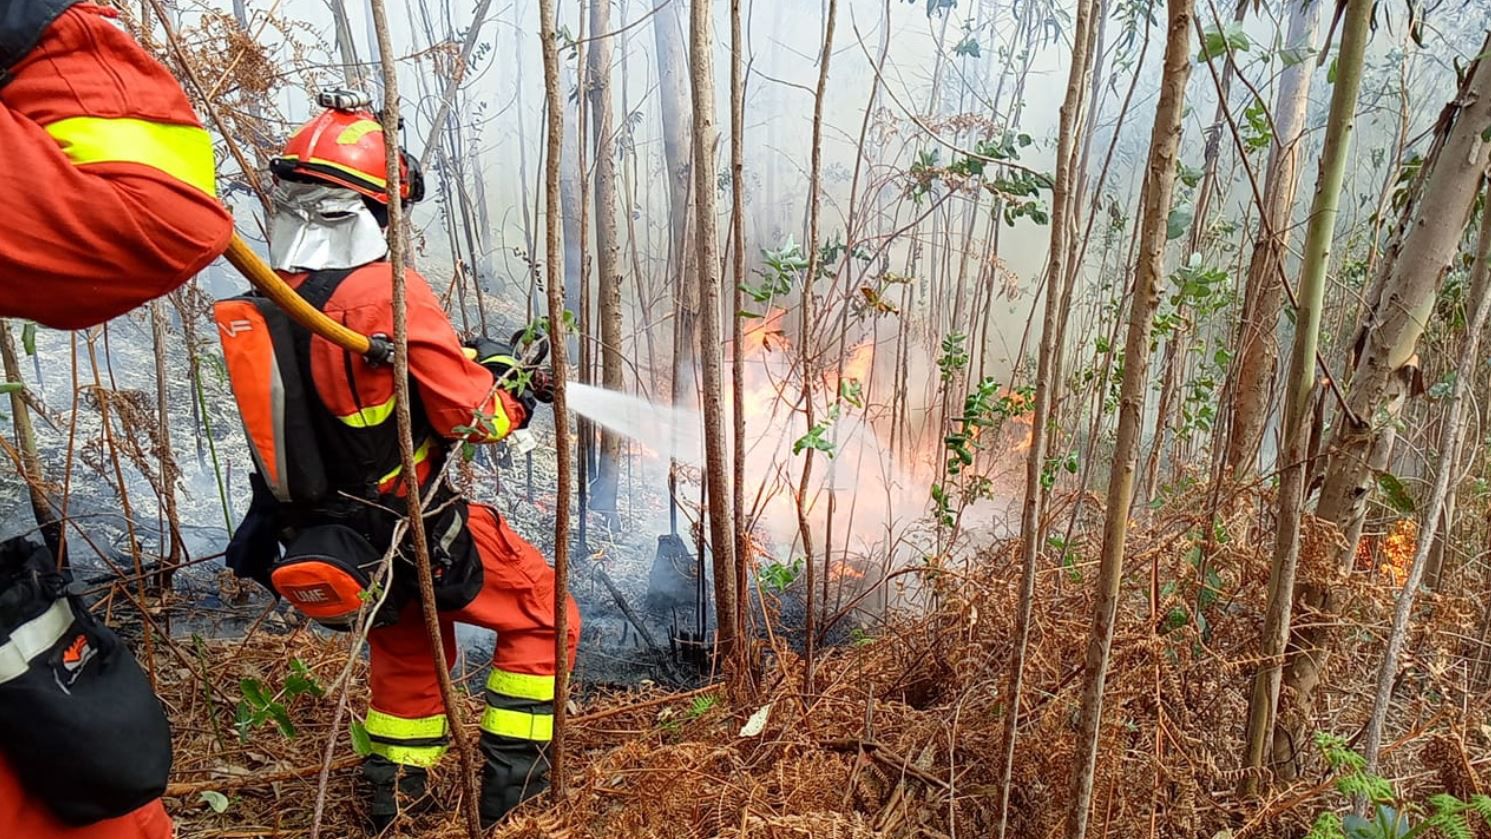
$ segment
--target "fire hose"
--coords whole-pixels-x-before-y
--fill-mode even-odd
[[[357,354],[372,364],[392,363],[394,354],[393,342],[386,336],[378,335],[368,336],[344,326],[310,304],[253,251],[236,232],[230,242],[224,256],[250,283],[301,326],[346,350]],[[512,340],[515,350],[522,344],[521,366],[530,373],[530,388],[539,401],[552,402],[552,381],[548,371],[539,367],[548,355],[548,338],[543,335],[533,336],[524,341],[519,340],[528,330],[521,330]]]

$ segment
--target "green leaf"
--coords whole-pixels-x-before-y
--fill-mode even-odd
[[[221,793],[213,790],[206,790],[199,793],[199,797],[203,801],[211,808],[214,813],[221,814],[226,812],[229,807],[229,799]]]
[[[27,356],[35,356],[36,352],[36,343],[37,325],[33,322],[27,321],[22,328],[22,342],[24,350]]]
[[[979,42],[974,38],[972,34],[968,34],[953,49],[953,54],[958,56],[976,58],[981,57],[981,51]]]
[[[256,678],[241,678],[240,685],[241,692],[244,698],[254,710],[263,710],[271,703],[261,682]]]
[[[25,385],[21,382],[5,381],[0,383],[0,395],[16,392],[22,390]]]
[[[353,749],[356,754],[364,757],[372,754],[372,741],[364,723],[354,719],[350,725],[350,733]]]
[[[1389,505],[1397,512],[1402,515],[1413,515],[1416,508],[1415,501],[1401,482],[1395,475],[1384,471],[1377,474],[1378,487],[1385,495]]]
[[[1313,47],[1305,47],[1281,49],[1278,54],[1285,68],[1290,67],[1309,61],[1314,55],[1316,51]]]
[[[1203,170],[1188,166],[1183,163],[1178,163],[1178,176],[1183,183],[1187,186],[1193,188],[1197,186],[1204,174]]]
[[[277,702],[273,702],[265,709],[269,718],[273,720],[284,736],[291,739],[296,737],[297,731],[284,706]]]
[[[1188,201],[1172,209],[1167,220],[1167,239],[1172,241],[1181,237],[1188,231],[1194,218],[1194,207]]]
[[[1336,82],[1338,67],[1338,59],[1333,57],[1328,67],[1327,78],[1328,84],[1333,84]]]
[[[1244,52],[1251,49],[1251,40],[1240,23],[1231,23],[1221,30],[1207,30],[1203,36],[1202,47],[1196,58],[1197,63],[1204,63],[1213,58],[1224,56],[1232,51]]]

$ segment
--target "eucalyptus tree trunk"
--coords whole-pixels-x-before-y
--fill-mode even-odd
[[[342,70],[343,82],[348,89],[363,90],[368,82],[360,63],[357,53],[346,8],[345,0],[328,0],[333,14],[336,40],[342,62]]]
[[[1266,170],[1260,222],[1248,270],[1233,391],[1233,413],[1226,445],[1225,472],[1238,480],[1246,480],[1256,471],[1258,450],[1264,434],[1278,354],[1277,333],[1283,290],[1280,280],[1284,258],[1292,238],[1291,218],[1296,191],[1305,115],[1314,66],[1313,62],[1300,61],[1282,70],[1273,109],[1274,129]],[[1298,53],[1314,43],[1322,2],[1292,3],[1284,48]]]
[[[398,88],[394,55],[384,0],[370,0],[379,51],[382,58],[384,99],[381,117],[386,145],[389,264],[392,277],[395,409],[403,474],[412,480],[418,471],[414,453],[405,268],[407,236],[404,227],[407,222],[400,192],[400,149],[395,140],[400,125]],[[417,488],[406,492],[409,536],[415,558],[423,616],[437,676],[438,688],[448,722],[448,732],[462,768],[465,797],[463,809],[468,836],[475,839],[481,834],[477,809],[476,761],[469,733],[464,728],[462,706],[451,680],[433,588],[433,571],[424,523],[423,499]]]
[[[31,509],[49,548],[61,562],[61,530],[44,490],[45,476],[37,444],[29,406],[26,401],[23,377],[8,322],[0,318],[0,358],[3,362],[3,380],[20,386],[9,392],[12,425],[21,460],[21,470],[17,470],[7,453],[0,452],[0,543],[29,529],[21,499],[29,496]]]
[[[602,387],[615,392],[623,391],[621,285],[621,247],[617,219],[617,182],[612,85],[612,44],[610,18],[610,0],[589,0],[591,41],[588,51],[587,90],[591,105],[594,158],[594,204],[596,240],[597,297]],[[596,477],[590,488],[590,504],[592,509],[614,516],[617,508],[621,436],[602,427]]]
[[[176,461],[171,439],[168,387],[169,369],[166,350],[168,339],[166,304],[162,298],[150,302],[153,354],[156,371],[157,451],[159,459],[159,490],[162,499],[166,526],[162,539],[169,537],[169,548],[162,564],[162,571],[152,584],[164,591],[170,590],[175,569],[184,556],[176,490],[177,481],[180,471]]]
[[[582,207],[584,196],[581,184],[580,145],[579,107],[570,107],[568,95],[561,95],[557,103],[562,118],[562,159],[572,163],[561,168],[559,185],[561,204],[563,262],[565,282],[565,308],[579,316],[582,264],[586,257],[582,247]],[[556,82],[564,94],[576,86],[576,78],[568,63],[561,63],[560,68],[561,77]]]
[[[1347,415],[1337,420],[1316,515],[1347,534],[1358,533],[1376,471],[1385,465],[1392,438],[1389,433],[1405,402],[1415,393],[1410,373],[1417,370],[1416,346],[1432,313],[1442,278],[1458,250],[1491,150],[1485,135],[1491,120],[1491,61],[1480,59],[1469,69],[1457,95],[1441,115],[1437,150],[1427,155],[1424,167],[1431,167],[1422,186],[1424,197],[1388,269],[1389,275],[1358,336],[1358,357],[1346,395]],[[1296,653],[1289,662],[1284,681],[1295,698],[1296,727],[1307,724],[1313,716],[1315,694],[1327,654],[1327,621],[1318,621],[1294,634]],[[1328,611],[1332,606],[1331,588],[1323,583],[1301,587],[1300,601]],[[1344,568],[1355,552],[1354,542],[1334,557],[1336,568]]]
[[[1361,78],[1372,0],[1347,0],[1337,62],[1337,70],[1299,280],[1293,347],[1282,424],[1284,444],[1279,459],[1281,470],[1273,554],[1260,664],[1254,677],[1245,733],[1244,769],[1261,769],[1271,740],[1275,741],[1276,763],[1281,751],[1292,751],[1283,732],[1276,731],[1275,716],[1280,690],[1281,665],[1289,636],[1298,556],[1309,431],[1308,427],[1327,265],[1349,150]],[[1259,775],[1258,771],[1245,772],[1240,786],[1245,794],[1256,793]]]
[[[808,190],[808,230],[805,244],[808,254],[801,295],[799,340],[801,392],[807,434],[811,434],[815,424],[814,393],[812,385],[816,372],[812,364],[814,337],[821,328],[815,313],[815,285],[821,266],[819,244],[823,104],[826,92],[837,12],[837,0],[827,0],[825,27],[820,54],[813,112]],[[815,447],[807,446],[803,450],[803,464],[796,499],[799,533],[806,559],[806,609],[804,686],[807,693],[813,692],[814,655],[816,627],[815,559],[808,512],[812,502],[809,492]]]
[[[744,402],[744,366],[740,349],[743,345],[743,289],[746,277],[744,218],[744,42],[740,0],[731,0],[730,12],[731,28],[731,188],[732,210],[731,220],[733,285],[731,325],[732,364],[733,502],[736,513],[735,551],[736,613],[737,629],[743,636],[748,632],[747,585],[751,557],[745,510],[745,488],[746,436]]]
[[[1187,363],[1192,332],[1191,319],[1181,301],[1177,308],[1178,322],[1166,341],[1160,375],[1160,391],[1157,405],[1155,429],[1145,467],[1143,487],[1139,495],[1141,502],[1153,499],[1158,489],[1160,467],[1167,442],[1171,437],[1172,414],[1177,407],[1183,369]],[[1192,198],[1192,222],[1186,237],[1187,257],[1200,252],[1209,222],[1213,194],[1216,190],[1217,172],[1223,134],[1226,124],[1231,84],[1236,68],[1232,52],[1228,49],[1223,58],[1223,66],[1218,87],[1218,100],[1212,120],[1205,134],[1203,157],[1203,173]],[[1236,4],[1233,22],[1241,25],[1250,2],[1242,0]],[[1199,21],[1193,25],[1200,42],[1205,36],[1204,28]]]
[[[686,384],[691,377],[699,303],[693,268],[695,251],[686,238],[691,211],[692,178],[690,137],[692,118],[687,72],[688,60],[685,18],[688,0],[671,0],[652,16],[658,74],[658,97],[669,204],[669,271],[672,278],[677,316],[675,327],[675,345],[680,351],[675,353],[671,394],[673,403],[692,405],[697,392]]]
[[[693,0],[690,19],[690,52],[692,69],[693,137],[695,165],[693,169],[697,219],[696,254],[700,292],[699,353],[703,383],[702,401],[705,438],[705,466],[717,627],[717,646],[720,656],[729,658],[737,636],[735,596],[734,548],[735,526],[723,397],[720,309],[721,285],[713,159],[715,137],[714,118],[714,72],[712,26],[712,0]]]
[[[1167,221],[1175,182],[1186,86],[1191,70],[1190,52],[1193,0],[1169,0],[1166,50],[1147,167],[1141,220],[1140,247],[1125,350],[1118,425],[1107,497],[1105,523],[1092,628],[1085,660],[1086,683],[1084,687],[1067,835],[1071,839],[1084,839],[1089,817],[1099,745],[1104,692],[1122,576],[1130,507],[1133,498],[1151,350],[1150,335],[1165,275],[1164,260],[1167,238]]]
[[[1413,561],[1397,599],[1392,626],[1378,676],[1372,712],[1364,737],[1362,752],[1367,761],[1367,772],[1375,771],[1397,671],[1398,659],[1405,641],[1414,600],[1433,548],[1451,487],[1463,434],[1465,395],[1475,377],[1480,340],[1491,306],[1487,293],[1488,277],[1491,273],[1491,204],[1483,208],[1467,302],[1467,329],[1437,446],[1439,461],[1430,501],[1423,515]],[[1480,65],[1487,68],[1491,63],[1481,59]],[[1481,97],[1491,91],[1482,88]]]
[[[998,836],[1003,839],[1007,830],[1009,797],[1026,655],[1028,647],[1043,510],[1042,475],[1046,453],[1049,415],[1059,383],[1051,379],[1056,361],[1061,299],[1059,291],[1067,272],[1066,259],[1074,214],[1068,208],[1077,201],[1072,184],[1082,112],[1087,93],[1087,80],[1093,61],[1088,33],[1092,25],[1096,0],[1078,0],[1073,37],[1073,52],[1065,95],[1060,113],[1057,156],[1053,174],[1051,228],[1046,277],[1046,300],[1036,378],[1030,444],[1026,457],[1026,476],[1021,525],[1022,580],[1017,618],[1015,655],[1010,667],[1006,691],[1006,717],[1002,743],[1001,796]]]
[[[554,528],[556,693],[552,756],[552,780],[556,794],[562,794],[565,783],[565,719],[569,686],[567,590],[569,547],[569,506],[572,460],[565,386],[568,369],[563,311],[565,299],[566,276],[558,272],[565,253],[560,215],[564,134],[564,103],[561,91],[554,0],[539,0],[540,32],[546,106],[544,256],[548,322],[550,328],[554,395],[553,404],[557,475]]]
[[[1373,479],[1366,457],[1395,413],[1384,416],[1384,409],[1398,394],[1406,365],[1417,366],[1416,347],[1430,316],[1441,280],[1456,253],[1487,162],[1488,144],[1482,134],[1491,123],[1491,63],[1481,59],[1474,65],[1458,95],[1441,118],[1444,146],[1425,164],[1433,167],[1423,186],[1423,200],[1402,241],[1383,290],[1363,324],[1357,343],[1359,353],[1345,399],[1351,414],[1336,424],[1317,514],[1347,532],[1362,515]]]

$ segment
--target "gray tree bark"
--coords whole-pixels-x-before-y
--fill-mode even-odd
[[[1227,474],[1241,481],[1256,471],[1258,450],[1264,434],[1278,354],[1277,331],[1283,293],[1279,278],[1292,235],[1291,218],[1298,181],[1298,167],[1303,126],[1314,65],[1309,61],[1301,61],[1282,70],[1273,110],[1275,132],[1266,166],[1262,214],[1248,270],[1234,389],[1233,416],[1226,446],[1225,463]],[[1292,4],[1284,48],[1301,51],[1313,44],[1323,2]]]
[[[1167,238],[1167,220],[1174,188],[1186,86],[1189,76],[1193,0],[1169,0],[1166,50],[1147,167],[1141,221],[1140,248],[1125,350],[1118,425],[1110,479],[1093,624],[1086,655],[1086,678],[1079,727],[1078,762],[1074,773],[1068,833],[1069,839],[1084,839],[1089,817],[1100,736],[1103,699],[1119,595],[1130,507],[1133,498],[1151,350],[1150,333],[1165,277],[1164,260]]]
[[[587,91],[591,105],[591,121],[594,155],[594,220],[596,235],[597,302],[602,387],[618,393],[624,389],[622,350],[621,246],[617,220],[617,182],[612,85],[612,52],[610,0],[589,0],[591,42],[588,51]],[[596,477],[590,488],[590,505],[592,509],[612,516],[616,514],[621,446],[621,436],[602,427]]]
[[[1465,342],[1458,361],[1455,383],[1445,409],[1445,417],[1437,447],[1439,458],[1436,477],[1429,503],[1423,514],[1413,561],[1397,599],[1392,626],[1378,675],[1372,713],[1364,736],[1362,752],[1367,759],[1367,772],[1375,772],[1398,667],[1398,659],[1405,641],[1414,600],[1426,569],[1430,552],[1434,545],[1454,476],[1464,428],[1465,395],[1475,377],[1480,339],[1491,310],[1491,298],[1487,294],[1488,276],[1491,272],[1491,205],[1483,211],[1468,299],[1469,315]],[[1491,62],[1479,61],[1482,68],[1491,68]]]
[[[693,139],[695,165],[693,169],[697,225],[696,254],[700,292],[699,354],[703,383],[702,401],[705,431],[705,465],[717,626],[717,645],[720,656],[728,658],[736,642],[734,549],[735,525],[723,401],[720,310],[721,284],[713,158],[716,133],[714,126],[714,64],[712,30],[712,0],[693,0],[690,19],[690,51],[692,67]]]

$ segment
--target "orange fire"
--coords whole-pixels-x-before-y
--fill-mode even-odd
[[[865,381],[873,365],[875,348],[873,342],[867,341],[855,347],[844,362],[840,378],[845,381],[854,380]]]
[[[855,581],[864,579],[865,573],[863,569],[848,561],[842,559],[830,564],[828,576],[833,582]]]
[[[1394,583],[1401,586],[1406,579],[1417,548],[1417,523],[1411,519],[1404,518],[1396,521],[1382,539],[1382,552],[1384,559],[1382,570],[1393,579]]]
[[[743,330],[740,358],[753,358],[766,351],[780,351],[790,347],[790,342],[782,327],[782,321],[786,313],[784,309],[774,308],[763,317],[750,319]]]

